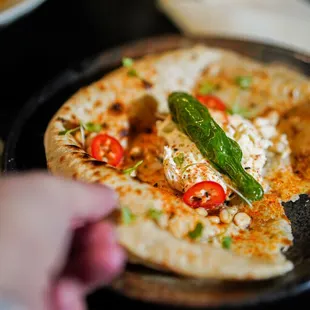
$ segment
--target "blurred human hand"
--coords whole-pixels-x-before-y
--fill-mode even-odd
[[[117,198],[113,191],[102,185],[96,185],[84,184],[55,177],[38,172],[4,177],[0,180],[0,298],[16,302],[27,309],[36,310],[82,310],[85,306],[84,302],[86,294],[97,285],[106,285],[121,272],[125,261],[125,254],[123,250],[117,243],[116,237],[112,224],[102,219],[110,214],[117,204]]]

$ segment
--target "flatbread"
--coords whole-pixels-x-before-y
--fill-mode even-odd
[[[276,110],[279,116],[310,99],[310,83],[307,78],[287,68],[277,65],[265,65],[229,51],[200,45],[153,55],[148,55],[134,62],[134,68],[139,77],[130,75],[127,67],[121,67],[103,77],[99,80],[81,89],[64,103],[51,120],[45,133],[44,142],[48,169],[53,174],[92,183],[105,184],[115,189],[119,195],[119,208],[129,208],[136,218],[130,223],[123,223],[119,212],[115,218],[119,241],[128,252],[133,262],[166,270],[185,276],[201,278],[230,279],[246,280],[251,279],[265,279],[281,275],[293,269],[293,264],[282,254],[294,243],[290,222],[286,216],[280,201],[291,199],[294,195],[310,191],[306,184],[294,172],[294,167],[278,154],[274,153],[273,161],[268,166],[266,176],[272,188],[262,201],[253,204],[252,209],[243,204],[238,206],[238,212],[246,212],[252,219],[251,226],[241,231],[236,229],[236,224],[213,223],[210,217],[201,215],[182,201],[167,185],[161,169],[141,169],[140,177],[133,177],[100,161],[94,159],[73,135],[59,135],[69,124],[83,122],[94,122],[102,124],[104,131],[117,138],[125,149],[131,148],[133,143],[131,135],[132,128],[143,130],[156,121],[157,116],[161,117],[169,113],[167,98],[172,91],[182,91],[193,93],[199,86],[199,82],[207,77],[222,84],[218,96],[228,103],[237,101],[251,112],[250,118]],[[233,83],[235,75],[249,75],[255,77],[255,86],[249,91],[238,91]],[[188,233],[194,230],[198,222],[202,222],[209,234],[207,239],[198,241],[188,237]],[[153,148],[153,153],[161,149],[161,139],[142,138],[149,141],[146,148]],[[223,248],[219,240],[225,235],[233,239],[230,249]],[[148,213],[151,207],[162,211],[160,219],[149,218]],[[210,242],[212,234],[218,237]],[[276,174],[273,167],[277,167]]]

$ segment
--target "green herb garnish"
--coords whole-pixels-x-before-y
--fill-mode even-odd
[[[158,220],[162,214],[162,211],[160,210],[154,209],[156,208],[152,208],[148,210],[148,216],[153,219],[156,220]]]
[[[70,129],[64,130],[59,132],[59,135],[65,135],[73,133],[81,128],[80,127],[79,125],[78,127],[72,128],[74,129]]]
[[[132,68],[128,70],[128,73],[127,71],[128,76],[134,77],[138,77],[138,74],[136,70]]]
[[[211,93],[215,91],[216,87],[215,85],[208,82],[204,82],[199,89],[199,94],[204,95],[210,94]]]
[[[222,243],[222,247],[225,249],[230,249],[232,242],[232,238],[229,236],[225,236],[224,238],[223,236]]]
[[[179,169],[181,167],[184,162],[184,153],[179,153],[179,155],[178,155],[173,158],[173,160]]]
[[[137,170],[137,169],[143,162],[143,160],[138,161],[134,166],[133,166],[123,170],[124,175],[125,174],[129,174],[130,175]]]
[[[102,126],[99,124],[94,123],[90,122],[87,123],[82,125],[84,128],[86,130],[90,132],[97,132],[97,133],[101,131],[102,130]]]
[[[253,177],[244,170],[241,162],[243,154],[241,149],[237,142],[227,136],[223,130],[215,121],[210,114],[208,108],[203,105],[195,98],[189,94],[182,92],[174,92],[169,95],[168,102],[173,121],[176,123],[180,131],[187,135],[196,145],[203,156],[207,158],[212,165],[220,172],[226,174],[234,182],[241,193],[250,201],[262,199],[264,192],[262,187]]]
[[[126,68],[132,67],[132,66],[134,62],[134,61],[133,59],[128,57],[124,57],[122,60],[122,63],[124,67],[128,67]]]
[[[200,237],[202,235],[203,227],[202,223],[198,222],[194,230],[189,232],[188,235],[191,239],[196,239]]]
[[[122,222],[127,225],[133,222],[136,218],[135,216],[128,207],[123,207],[121,210]]]
[[[134,63],[134,60],[131,58],[126,57],[122,59],[123,66],[129,69],[127,73],[128,75],[129,76],[134,77],[138,77],[138,75],[137,71],[133,68],[132,67]]]
[[[252,77],[248,76],[237,76],[235,80],[237,85],[242,89],[247,89],[251,86],[252,82]]]
[[[236,103],[232,105],[230,109],[227,110],[229,114],[233,115],[235,114],[240,115],[244,117],[247,117],[249,115],[249,111],[246,108],[242,107]]]
[[[99,124],[97,124],[90,122],[89,122],[85,124],[81,122],[79,126],[75,127],[75,128],[62,131],[59,132],[59,135],[63,135],[70,134],[78,130],[82,127],[87,131],[92,132],[100,132],[102,128],[103,127]]]

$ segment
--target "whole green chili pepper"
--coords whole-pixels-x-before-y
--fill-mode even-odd
[[[239,190],[245,197],[251,201],[259,200],[263,197],[264,193],[262,186],[249,174],[243,169],[241,162],[243,154],[241,149],[237,142],[228,137],[221,127],[216,123],[205,106],[189,94],[182,92],[174,92],[169,95],[168,102],[173,121],[177,124],[178,128],[192,140],[200,151],[210,162],[217,170],[229,176],[236,185]]]

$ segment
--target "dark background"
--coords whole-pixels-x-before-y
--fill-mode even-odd
[[[11,125],[19,110],[34,93],[47,84],[56,75],[68,67],[75,65],[80,61],[112,47],[134,40],[156,35],[179,32],[172,23],[156,9],[154,0],[115,0],[111,1],[99,0],[48,0],[44,4],[30,14],[24,17],[13,24],[0,30],[0,137],[5,140]],[[113,302],[113,306],[118,305],[130,306],[131,302],[111,292],[101,291],[88,298],[90,309],[104,309],[107,305],[107,301]],[[306,307],[310,295],[304,295],[294,299],[271,305],[272,307],[290,307],[301,308],[303,303]],[[145,308],[144,304],[131,303],[137,308]],[[264,305],[259,309],[269,309],[270,305]],[[148,309],[155,308],[148,305]]]

